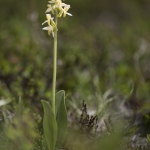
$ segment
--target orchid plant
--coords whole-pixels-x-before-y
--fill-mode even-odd
[[[61,148],[63,144],[65,138],[67,127],[67,115],[65,103],[65,92],[62,90],[57,93],[56,92],[56,84],[57,64],[57,35],[58,27],[57,29],[58,19],[57,21],[58,18],[63,16],[64,17],[67,15],[72,16],[72,14],[68,13],[69,8],[70,10],[70,5],[68,5],[64,3],[60,0],[52,0],[48,2],[48,7],[46,11],[46,16],[47,20],[46,21],[42,23],[42,25],[46,23],[49,25],[45,27],[44,26],[43,30],[47,30],[49,35],[52,35],[54,39],[53,66],[53,77],[52,96],[52,105],[51,107],[50,103],[44,100],[42,100],[42,104],[44,109],[43,128],[44,132],[44,140],[46,144],[47,150],[53,150],[56,148]]]

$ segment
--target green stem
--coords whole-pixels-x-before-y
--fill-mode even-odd
[[[55,12],[55,21],[56,27],[54,31],[54,45],[53,60],[53,79],[52,94],[52,107],[54,115],[55,115],[55,102],[56,88],[56,76],[57,72],[56,74],[57,70],[57,9]]]

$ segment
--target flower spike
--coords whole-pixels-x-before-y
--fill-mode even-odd
[[[63,4],[61,0],[51,0],[47,2],[50,3],[46,6],[48,7],[46,10],[46,16],[47,20],[46,21],[42,23],[42,25],[46,23],[48,23],[48,26],[43,28],[43,30],[48,30],[48,33],[50,36],[51,32],[54,38],[54,31],[56,27],[56,25],[54,21],[53,22],[53,17],[51,17],[51,14],[54,15],[54,13],[57,9],[58,14],[57,12],[57,17],[66,17],[66,15],[72,16],[72,14],[70,13],[68,13],[69,8],[70,10],[70,5],[68,5],[64,3]],[[48,13],[50,14],[47,14]]]

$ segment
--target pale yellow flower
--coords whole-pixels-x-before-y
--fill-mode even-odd
[[[68,11],[70,7],[71,6],[66,4],[61,2],[63,1],[59,0],[52,0],[48,2],[51,3],[47,5],[48,7],[46,11],[46,13],[51,12],[53,13],[51,14],[54,14],[54,10],[56,10],[57,8],[58,12],[58,17],[61,17],[63,15],[64,18],[66,15],[66,14],[70,16],[71,16],[73,15],[67,12]]]
[[[72,14],[67,12],[69,10],[70,6],[71,5],[67,5],[63,3],[62,2],[62,6],[63,6],[60,11],[58,15],[58,17],[61,17],[63,15],[64,18],[66,15],[66,14],[70,16],[72,16]],[[63,9],[63,7],[64,7],[64,8]]]
[[[48,2],[51,3],[46,6],[48,6],[48,10],[47,8],[46,13],[48,12],[52,12],[52,14],[54,14],[54,10],[60,8],[61,6],[61,0],[52,0]]]
[[[51,4],[46,5],[48,6],[47,10],[44,12],[48,13],[46,12],[52,12],[52,14],[54,14],[54,10]]]
[[[46,14],[47,21],[46,19],[46,21],[42,23],[42,25],[46,23],[48,23],[48,25],[53,24],[51,25],[55,26],[55,22],[53,20],[53,16],[52,18],[50,14]]]
[[[48,26],[43,28],[43,30],[48,30],[48,33],[50,36],[51,32],[54,38],[54,29],[56,26],[54,21],[53,20],[53,16],[52,18],[50,14],[46,14],[47,21],[46,19],[46,21],[42,23],[42,25],[46,23],[48,23]]]
[[[43,30],[48,30],[48,34],[50,35],[52,33],[53,38],[54,36],[54,28],[50,25],[51,26],[44,27]]]

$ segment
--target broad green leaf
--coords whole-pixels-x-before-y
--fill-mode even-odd
[[[62,90],[60,91],[56,94],[56,117],[58,129],[57,135],[57,139],[56,146],[57,148],[61,148],[64,142],[66,134],[67,128],[67,114],[65,102],[65,91]]]
[[[56,119],[53,112],[51,107],[49,103],[47,101],[43,100],[42,99],[42,103],[44,110],[44,114],[43,123],[44,135],[48,150],[54,150],[55,148],[57,136],[57,126]]]
[[[55,113],[57,117],[58,110],[62,101],[65,99],[65,92],[66,91],[62,90],[56,93],[56,100],[55,105],[56,109],[55,107]]]

